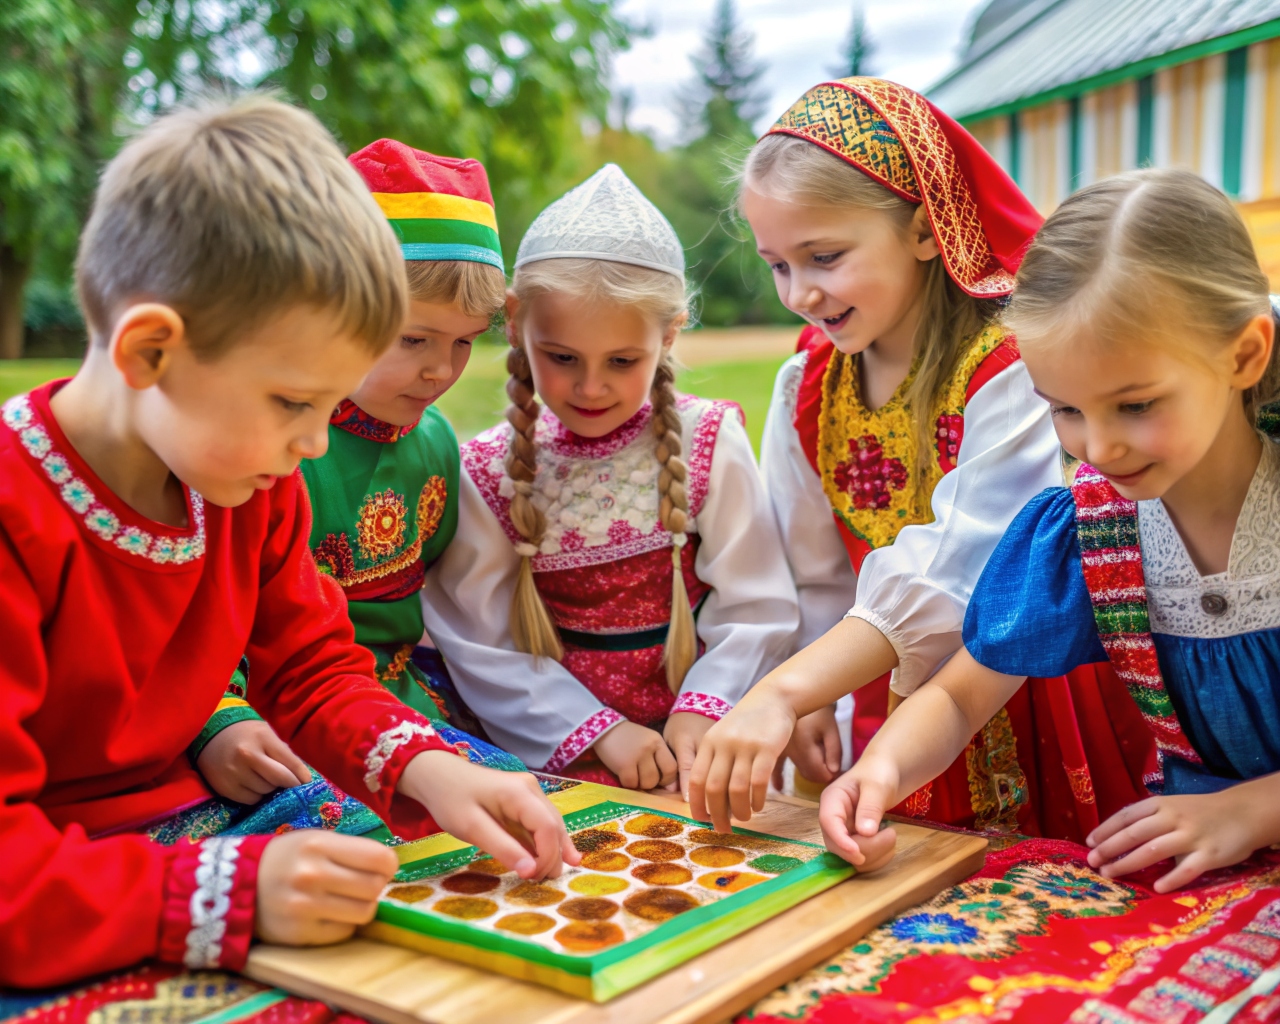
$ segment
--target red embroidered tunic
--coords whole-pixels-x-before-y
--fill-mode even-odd
[[[299,473],[234,509],[215,507],[188,491],[189,530],[175,529],[147,520],[118,500],[73,450],[48,409],[57,382],[5,403],[0,428],[0,610],[5,652],[0,673],[0,985],[49,986],[156,956],[196,967],[241,967],[252,935],[257,862],[270,837],[221,837],[165,849],[130,831],[211,795],[184,753],[214,710],[242,654],[251,659],[256,707],[298,754],[405,832],[417,834],[431,826],[423,807],[393,793],[400,772],[411,757],[427,749],[451,750],[420,716],[395,701],[372,679],[373,657],[356,643],[338,587],[317,573],[308,549],[310,514]]]

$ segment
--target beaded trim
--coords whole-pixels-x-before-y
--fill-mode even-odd
[[[417,738],[429,739],[437,736],[436,731],[429,726],[406,720],[380,734],[365,759],[364,764],[366,771],[363,781],[371,793],[377,793],[381,788],[382,783],[381,776],[384,769],[399,748]]]
[[[573,731],[562,741],[544,767],[543,771],[553,774],[569,765],[609,729],[618,723],[626,720],[624,716],[610,708],[604,708],[594,714]]]
[[[197,887],[190,898],[189,909],[192,927],[186,937],[185,967],[195,969],[217,968],[220,964],[221,945],[226,929],[226,918],[231,906],[230,896],[234,883],[242,837],[213,837],[202,842],[195,877]]]
[[[100,502],[91,487],[74,473],[68,459],[56,449],[48,431],[39,421],[26,394],[9,399],[0,411],[0,420],[17,434],[20,442],[29,455],[39,463],[69,508],[82,518],[85,527],[104,541],[113,542],[120,550],[162,565],[181,565],[203,557],[206,545],[204,501],[196,491],[189,490],[194,531],[187,537],[157,536],[135,526],[123,526],[117,515]]]
[[[732,705],[720,698],[713,695],[702,693],[688,692],[679,694],[671,710],[672,714],[682,712],[701,714],[710,719],[719,720],[728,714],[732,709]]]

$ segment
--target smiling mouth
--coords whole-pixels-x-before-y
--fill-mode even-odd
[[[844,325],[853,312],[853,306],[841,313],[835,316],[821,318],[822,322],[827,326],[831,328],[838,328]]]
[[[1103,473],[1106,478],[1114,484],[1129,485],[1138,482],[1147,472],[1152,466],[1148,465],[1136,471],[1127,474]]]
[[[571,405],[571,407],[576,413],[585,417],[592,418],[601,416],[610,411],[612,406],[599,409],[590,409]]]

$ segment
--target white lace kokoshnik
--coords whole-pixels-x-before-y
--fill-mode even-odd
[[[1280,445],[1268,440],[1238,517],[1226,571],[1201,577],[1161,499],[1138,502],[1139,534],[1151,632],[1200,639],[1219,639],[1280,627],[1280,548],[1275,531],[1280,520]]]
[[[560,258],[579,258],[624,263],[661,271],[683,278],[685,267],[683,248],[671,224],[615,164],[607,164],[584,182],[544,209],[534,221],[520,243],[515,269],[542,260]]]
[[[103,540],[114,543],[120,550],[160,565],[182,565],[204,556],[206,541],[203,497],[188,488],[193,529],[186,535],[177,536],[157,535],[138,527],[123,525],[117,515],[102,503],[88,483],[75,474],[67,457],[57,449],[46,427],[40,422],[26,395],[19,395],[7,401],[0,412],[0,421],[16,433],[25,451],[39,463],[67,506],[80,518],[85,528]]]

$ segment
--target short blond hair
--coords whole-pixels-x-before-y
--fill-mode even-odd
[[[1167,326],[1174,323],[1212,348],[1232,341],[1253,317],[1270,314],[1269,281],[1258,262],[1250,234],[1238,210],[1226,195],[1191,171],[1148,169],[1115,176],[1084,187],[1065,200],[1038,231],[1017,273],[1015,292],[1003,318],[1024,348],[1047,343],[1072,343],[1084,328],[1105,344],[1156,341],[1168,335]],[[1249,412],[1280,397],[1280,361],[1275,350],[1264,377],[1243,396]]]
[[[505,306],[506,282],[504,272],[491,264],[457,260],[412,260],[405,263],[410,297],[417,301],[455,305],[467,316],[482,317],[494,322]]]
[[[343,330],[378,355],[401,329],[407,306],[404,262],[393,232],[356,171],[350,167],[331,135],[312,114],[260,93],[233,100],[207,99],[162,117],[134,137],[105,168],[80,245],[76,269],[78,293],[94,343],[106,340],[124,303],[136,298],[168,303],[184,318],[191,345],[199,357],[213,359],[233,345],[236,334],[290,308],[304,305],[333,312]]]

